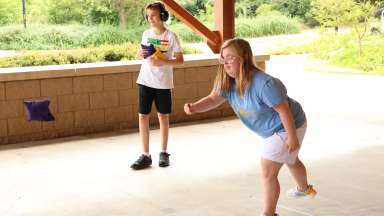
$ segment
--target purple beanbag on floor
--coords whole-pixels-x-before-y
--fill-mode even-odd
[[[24,104],[26,108],[27,117],[28,121],[51,121],[55,120],[54,116],[51,113],[49,109],[50,100],[35,100],[33,101],[24,101]]]

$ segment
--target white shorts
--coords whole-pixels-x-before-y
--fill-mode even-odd
[[[299,149],[293,152],[289,153],[285,142],[287,138],[287,133],[285,132],[278,132],[273,134],[273,135],[262,140],[261,151],[261,157],[264,159],[269,160],[280,163],[287,164],[291,164],[295,163],[297,157],[304,137],[306,131],[307,125],[305,122],[301,127],[296,129],[297,136],[299,141]]]

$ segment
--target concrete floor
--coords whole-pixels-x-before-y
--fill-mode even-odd
[[[141,151],[137,132],[125,132],[101,134],[5,146],[0,147],[0,216],[189,216],[258,216],[261,209],[261,195],[259,175],[259,139],[234,117],[217,121],[172,125],[170,139],[171,167],[161,168],[157,166],[159,143],[159,131],[154,129],[151,134],[151,150],[155,164],[151,169],[140,171],[132,171],[129,167]],[[268,65],[269,72],[280,78],[287,86],[289,95],[301,102],[306,110],[308,119],[308,130],[300,156],[307,166],[310,181],[318,189],[318,195],[315,199],[293,200],[285,197],[283,193],[294,185],[286,168],[281,169],[280,177],[282,193],[278,205],[278,212],[283,216],[358,216],[362,215],[379,216],[384,215],[384,193],[381,188],[384,181],[384,101],[382,96],[384,88],[384,77],[375,76],[343,75],[312,73],[303,73],[307,61],[305,55],[292,57],[273,57]]]

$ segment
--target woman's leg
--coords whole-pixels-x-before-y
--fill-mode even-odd
[[[266,216],[273,216],[275,213],[278,200],[280,192],[280,187],[278,179],[278,174],[283,164],[268,160],[262,158],[261,161],[261,171],[262,171],[261,175],[263,194],[263,214]]]
[[[308,186],[307,175],[306,169],[304,165],[300,160],[301,159],[297,158],[294,164],[286,164],[289,169],[289,170],[297,185],[299,190],[301,191],[305,191],[306,190]]]

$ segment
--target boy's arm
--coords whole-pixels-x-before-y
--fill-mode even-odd
[[[151,61],[154,66],[171,65],[176,65],[183,64],[184,62],[183,54],[180,52],[181,53],[176,53],[174,54],[174,58],[170,59],[156,58],[151,58]]]
[[[167,60],[166,59],[167,64],[173,65],[177,65],[185,63],[184,62],[184,60],[183,53],[181,52],[177,53],[174,53],[174,58]]]
[[[142,34],[141,42],[138,50],[136,54],[136,58],[139,59],[144,59],[144,58],[147,54],[147,50],[142,48],[142,45],[146,44],[147,40],[148,40],[147,37],[146,31],[145,30]]]
[[[180,42],[177,36],[178,35],[173,34],[173,37],[171,37],[170,42],[170,47],[173,53],[173,58],[169,59],[165,59],[164,63],[170,65],[179,65],[184,63],[184,59]]]

